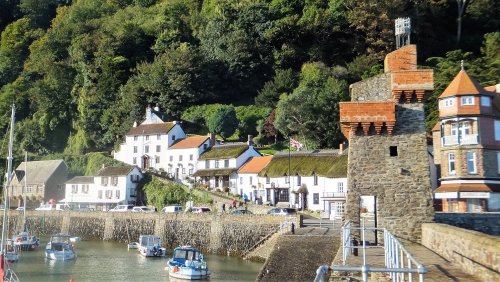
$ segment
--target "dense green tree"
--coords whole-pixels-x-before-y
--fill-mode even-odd
[[[173,182],[166,183],[154,177],[144,186],[143,190],[147,199],[147,204],[154,206],[157,210],[161,210],[165,205],[174,204],[184,204],[190,200],[190,195],[183,185]]]
[[[218,109],[213,113],[209,117],[207,121],[207,125],[210,132],[215,133],[221,136],[224,140],[234,134],[238,126],[238,121],[236,116],[236,112],[233,106],[225,106]]]
[[[257,97],[255,98],[255,102],[257,106],[275,108],[281,94],[285,93],[289,93],[296,87],[297,81],[296,76],[291,69],[282,70],[278,69],[272,81],[266,82],[263,87],[259,92]]]
[[[264,120],[270,113],[270,108],[259,108],[255,106],[251,105],[252,106],[239,106],[235,108],[236,112],[236,116],[238,120],[239,125],[238,126],[238,136],[240,140],[245,140],[248,135],[256,136],[258,133],[257,129],[257,125],[260,120]]]

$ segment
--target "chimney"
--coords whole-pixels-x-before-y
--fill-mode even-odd
[[[253,146],[254,145],[253,140],[253,136],[252,135],[248,135],[248,138],[247,143],[249,146]]]
[[[104,169],[106,167],[104,163],[103,163],[101,168]]]
[[[151,114],[151,107],[148,105],[146,109],[146,119],[150,118]]]
[[[137,127],[137,121],[134,121],[133,126],[133,127]]]
[[[160,110],[159,104],[157,102],[154,108],[155,111],[159,112]]]
[[[213,147],[215,144],[215,135],[216,137],[215,133],[208,133],[208,137],[210,138],[209,147]]]

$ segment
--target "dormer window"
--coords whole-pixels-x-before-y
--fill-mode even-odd
[[[208,146],[207,144],[203,144],[203,150],[206,150]]]
[[[172,141],[175,141],[176,139],[175,135],[172,135]]]
[[[462,96],[461,99],[461,104],[464,106],[470,105],[474,105],[474,96]]]
[[[491,98],[488,96],[481,96],[481,106],[487,107],[491,107]]]
[[[444,107],[451,107],[455,104],[454,103],[455,98],[453,97],[451,98],[445,98],[443,101]]]

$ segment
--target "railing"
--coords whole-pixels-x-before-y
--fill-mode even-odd
[[[393,282],[408,281],[413,281],[414,274],[417,274],[420,282],[424,282],[425,278],[424,276],[427,271],[426,267],[416,261],[413,257],[391,233],[384,228],[365,228],[363,219],[361,228],[353,228],[349,220],[342,226],[342,243],[343,253],[342,262],[344,266],[320,266],[316,271],[316,275],[315,282],[323,282],[326,274],[328,270],[339,271],[353,271],[362,273],[362,278],[364,282],[368,282],[368,273],[373,272],[383,272],[388,273]],[[366,230],[372,230],[376,232],[384,231],[384,243],[385,267],[370,267],[367,262],[366,251],[369,248],[381,248],[381,246],[369,247],[366,246],[365,233]],[[351,250],[362,249],[363,262],[362,266],[345,266],[347,262],[348,256]],[[351,230],[362,230],[362,246],[357,246],[351,238]]]
[[[442,137],[442,144],[443,146],[464,145],[471,145],[478,144],[479,142],[478,138],[478,134],[470,134],[468,135],[461,135],[459,140],[458,135],[454,135],[446,136]]]
[[[324,192],[323,194],[323,198],[346,198],[346,194],[348,194],[345,192]]]

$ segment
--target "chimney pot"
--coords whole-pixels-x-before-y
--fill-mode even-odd
[[[248,135],[248,138],[247,143],[249,146],[253,146],[254,142],[253,144],[253,135]]]

